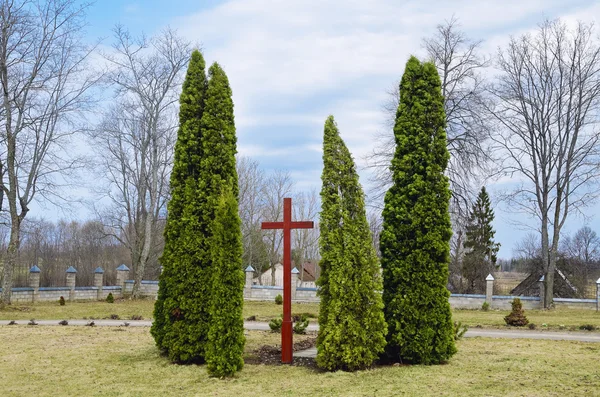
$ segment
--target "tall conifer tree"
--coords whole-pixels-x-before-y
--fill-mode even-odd
[[[213,262],[212,285],[210,308],[211,318],[209,329],[206,357],[208,370],[212,375],[221,377],[232,375],[243,367],[243,352],[245,340],[242,307],[243,309],[243,292],[245,281],[245,274],[242,268],[242,246],[241,223],[238,212],[238,202],[230,188],[226,188],[220,198],[212,228],[211,253]]]
[[[159,290],[154,312],[154,320],[151,331],[158,347],[166,352],[173,361],[187,361],[202,360],[207,330],[205,324],[195,320],[206,316],[202,297],[198,292],[197,287],[205,267],[198,259],[200,253],[203,248],[204,235],[201,231],[201,201],[198,195],[202,149],[201,121],[203,114],[207,83],[205,71],[205,62],[201,53],[196,50],[192,54],[180,98],[179,127],[170,182],[171,198],[168,204],[168,215],[165,230],[165,247],[160,261],[163,269],[159,282]]]
[[[462,274],[469,281],[466,293],[477,293],[485,291],[485,279],[488,274],[493,271],[496,263],[496,256],[501,244],[494,242],[494,238],[495,232],[492,225],[494,218],[494,212],[491,207],[490,199],[485,187],[482,187],[477,199],[471,210],[468,222],[466,226],[466,238],[464,246],[467,250],[463,261]]]
[[[340,136],[333,117],[329,115],[324,128],[322,188],[321,192],[322,210],[320,217],[321,274],[318,281],[320,304],[317,364],[326,370],[354,370],[369,367],[384,349],[386,329],[383,313],[383,305],[380,293],[382,287],[377,257],[371,242],[370,230],[367,221],[363,193],[352,157]]]
[[[219,65],[215,63],[210,67],[208,84],[204,72],[204,60],[197,50],[192,56],[181,96],[180,122],[173,174],[171,178],[172,195],[165,234],[165,249],[161,261],[163,268],[159,285],[159,298],[155,306],[155,322],[151,331],[159,347],[168,353],[169,357],[176,362],[205,362],[210,323],[214,266],[212,247],[214,219],[222,192],[229,189],[237,202],[237,175],[235,167],[236,142],[232,96],[227,77]]]
[[[400,99],[394,130],[396,149],[392,162],[393,184],[386,195],[383,213],[383,229],[380,240],[384,288],[383,294],[385,318],[388,325],[387,357],[392,360],[426,364],[442,363],[448,359],[456,352],[447,285],[451,230],[449,207],[450,192],[448,179],[444,174],[449,158],[446,142],[444,107],[440,79],[433,63],[420,63],[417,58],[411,57],[407,64],[400,86]]]

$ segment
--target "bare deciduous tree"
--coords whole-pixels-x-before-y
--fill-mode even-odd
[[[545,287],[544,308],[552,305],[557,254],[561,229],[571,212],[576,211],[593,200],[598,192],[594,185],[600,170],[599,136],[597,127],[600,98],[600,49],[592,26],[580,23],[571,31],[562,21],[556,20],[543,22],[536,33],[513,38],[505,49],[498,53],[498,66],[500,73],[496,83],[490,90],[489,109],[498,124],[496,133],[491,135],[495,148],[503,154],[501,166],[506,176],[518,176],[522,181],[516,189],[507,193],[504,198],[514,211],[520,211],[535,218],[541,239],[542,262],[545,273]]]
[[[294,184],[289,173],[281,170],[277,170],[268,176],[264,185],[262,194],[264,199],[263,208],[263,221],[278,222],[283,221],[283,199],[291,196],[293,190]],[[272,285],[276,284],[275,275],[275,265],[279,262],[281,254],[283,239],[283,234],[281,230],[266,230],[262,233],[267,244],[267,250],[271,271]]]
[[[113,204],[104,218],[110,221],[115,231],[114,236],[120,239],[130,250],[134,275],[133,298],[137,297],[147,264],[152,256],[156,254],[160,233],[160,216],[164,215],[168,194],[169,178],[177,127],[176,104],[184,72],[192,49],[190,44],[179,37],[174,31],[167,29],[156,37],[133,39],[124,27],[118,26],[114,30],[116,42],[113,52],[103,55],[114,69],[107,75],[116,91],[117,104],[108,110],[102,122],[91,136],[98,151],[98,165],[108,178],[108,188],[105,192]]]
[[[242,222],[242,231],[244,252],[243,253],[243,262],[245,267],[250,265],[254,268],[257,275],[260,275],[268,264],[267,252],[261,228],[261,224],[263,213],[263,204],[265,200],[263,196],[266,179],[264,173],[260,168],[258,161],[246,157],[240,156],[237,160],[237,167],[239,191],[239,208],[240,218]]]
[[[64,176],[78,164],[72,147],[66,147],[77,132],[81,130],[79,123],[81,114],[92,102],[88,93],[98,78],[98,74],[91,73],[87,60],[92,50],[82,42],[85,12],[89,5],[72,0],[29,1],[25,0],[0,0],[0,84],[2,88],[2,102],[0,114],[0,207],[10,226],[10,239],[4,259],[1,305],[10,303],[13,274],[19,251],[21,235],[21,226],[29,211],[29,207],[34,199],[52,200],[58,198],[59,188],[64,186]]]
[[[305,262],[310,260],[315,261],[318,259],[318,247],[319,231],[318,226],[316,223],[314,229],[294,229],[292,233],[292,246],[295,256],[296,266],[300,272],[300,279],[304,281]],[[300,192],[294,195],[294,199],[293,214],[294,220],[309,221],[316,220],[320,211],[320,204],[318,194],[316,190],[312,190],[309,192]],[[317,278],[317,273],[313,275]]]
[[[483,90],[483,81],[480,71],[488,65],[489,60],[479,54],[481,41],[472,41],[461,31],[457,20],[453,18],[442,25],[438,25],[436,34],[432,37],[423,40],[423,44],[429,58],[437,67],[442,83],[442,93],[445,99],[445,107],[447,126],[448,147],[451,157],[447,170],[453,195],[452,212],[456,215],[463,215],[467,213],[471,197],[479,187],[471,188],[473,180],[481,170],[485,169],[488,159],[488,153],[485,147],[487,129],[481,101]],[[386,127],[388,131],[379,135],[375,149],[366,159],[368,167],[374,171],[371,180],[374,184],[371,193],[371,200],[381,202],[391,183],[390,163],[395,151],[395,141],[392,133],[399,101],[399,81],[389,93],[389,101],[382,107],[387,117]]]

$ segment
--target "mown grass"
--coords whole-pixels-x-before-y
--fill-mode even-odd
[[[159,354],[147,329],[131,328],[0,326],[0,339],[6,342],[0,350],[0,384],[2,396],[36,395],[40,397],[59,395],[114,396],[276,396],[485,396],[570,396],[593,395],[600,390],[600,375],[597,362],[600,352],[600,344],[561,341],[466,339],[458,342],[458,353],[444,366],[388,366],[355,373],[324,373],[305,367],[247,365],[234,379],[221,380],[208,377],[204,366],[171,364]],[[255,331],[248,334],[248,352],[263,343],[275,343],[279,335]]]
[[[58,302],[42,303],[32,305],[16,304],[0,311],[0,319],[4,320],[55,319],[100,319],[109,317],[114,314],[118,315],[121,319],[130,319],[134,314],[148,320],[152,318],[154,304],[154,300],[118,300],[111,304],[104,302],[69,302],[64,306],[60,306]],[[584,325],[592,325],[600,331],[600,313],[593,310],[557,309],[548,311],[540,310],[526,310],[525,313],[531,323],[535,324],[538,329],[561,330],[575,330]],[[505,326],[504,318],[510,311],[491,310],[486,312],[479,310],[462,310],[454,309],[453,314],[454,321],[459,321],[470,327],[498,328]],[[244,301],[244,319],[254,316],[257,321],[268,321],[273,318],[281,316],[282,306],[273,302],[261,301]],[[292,314],[307,314],[314,323],[318,315],[319,307],[318,303],[292,303]]]

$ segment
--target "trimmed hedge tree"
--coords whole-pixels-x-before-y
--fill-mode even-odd
[[[386,331],[381,294],[382,285],[376,253],[373,247],[365,210],[364,196],[352,157],[340,136],[333,117],[329,115],[324,128],[323,158],[324,164],[322,178],[320,228],[321,275],[318,280],[320,301],[319,323],[320,327],[317,342],[317,365],[327,370],[355,370],[369,367],[384,350]]]
[[[154,311],[154,319],[151,332],[159,348],[166,352],[171,360],[178,362],[203,362],[208,329],[208,293],[206,280],[209,273],[207,267],[208,263],[201,261],[201,255],[206,248],[205,239],[206,227],[202,223],[202,198],[199,192],[200,167],[202,155],[202,139],[201,124],[207,87],[204,58],[199,51],[193,51],[180,97],[179,127],[170,182],[171,198],[168,204],[168,215],[165,230],[165,247],[160,261],[163,268],[159,281],[159,289]]]
[[[238,212],[238,201],[229,188],[225,189],[219,201],[212,228],[211,251],[214,270],[212,276],[212,285],[210,311],[211,317],[206,354],[206,359],[208,370],[211,375],[221,377],[230,376],[243,368],[243,352],[245,340],[242,307],[243,309],[243,292],[245,281],[245,274],[242,268],[242,244],[241,223]]]
[[[449,207],[450,192],[448,179],[444,174],[449,158],[446,142],[444,104],[441,92],[441,83],[435,67],[432,63],[421,63],[416,57],[411,57],[407,64],[400,86],[400,99],[394,130],[396,149],[391,166],[393,184],[386,195],[383,213],[383,229],[380,240],[380,245],[384,287],[383,297],[385,318],[388,326],[386,354],[389,360],[426,364],[444,363],[456,352],[447,285],[451,230]]]

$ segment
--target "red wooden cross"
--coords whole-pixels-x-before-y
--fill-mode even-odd
[[[284,285],[283,289],[284,293],[283,302],[283,319],[281,332],[282,338],[282,363],[287,364],[291,364],[293,359],[292,346],[292,331],[291,308],[291,229],[310,229],[314,227],[314,223],[311,221],[292,222],[292,198],[284,198],[283,222],[262,222],[262,229],[283,229],[283,281]]]

